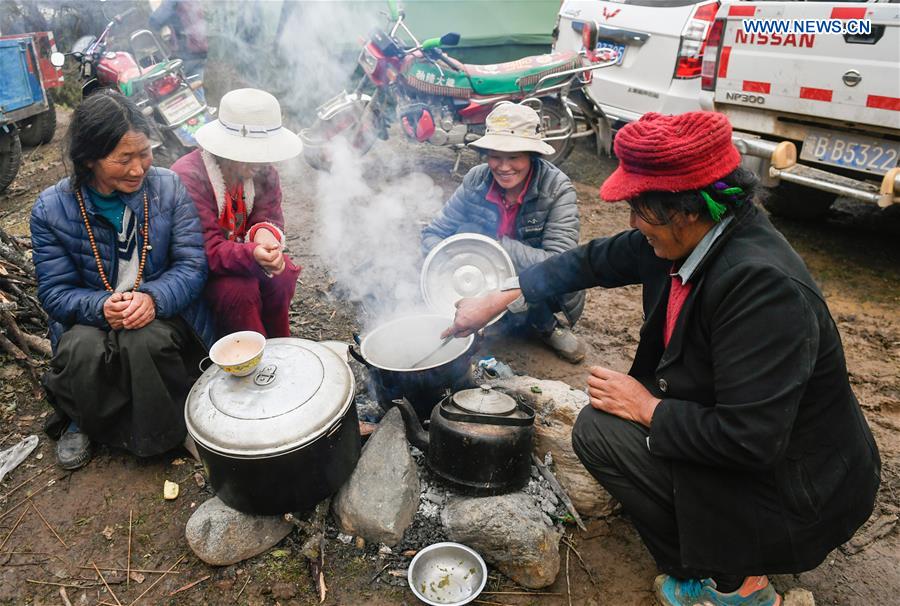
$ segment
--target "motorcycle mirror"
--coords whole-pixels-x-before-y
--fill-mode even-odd
[[[50,61],[53,66],[58,68],[63,66],[65,62],[65,54],[58,52],[53,52],[50,57]]]
[[[451,32],[444,35],[440,38],[440,42],[441,46],[455,46],[459,44],[460,40],[460,34]]]
[[[583,45],[586,50],[593,51],[596,47],[598,36],[598,24],[592,20],[583,24],[581,32]]]

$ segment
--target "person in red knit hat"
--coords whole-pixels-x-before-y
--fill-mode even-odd
[[[573,448],[586,468],[623,506],[663,574],[655,578],[655,595],[664,606],[779,606],[783,601],[764,575],[802,572],[817,567],[832,550],[849,539],[871,514],[880,480],[880,459],[876,445],[850,384],[839,334],[821,292],[798,255],[755,204],[757,177],[740,167],[740,155],[731,142],[731,127],[724,114],[696,112],[673,116],[649,114],[619,130],[614,144],[620,166],[601,186],[602,199],[629,203],[631,230],[596,240],[530,268],[520,274],[520,289],[460,301],[454,325],[445,334],[466,335],[481,327],[515,299],[518,306],[594,286],[642,285],[645,320],[631,370],[626,374],[595,365],[587,378],[589,404],[581,411],[572,433]]]

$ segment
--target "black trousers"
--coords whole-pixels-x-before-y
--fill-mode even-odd
[[[651,454],[647,445],[648,429],[638,424],[586,406],[580,413],[572,432],[573,449],[582,463],[604,488],[621,503],[654,559],[660,571],[681,579],[715,578],[718,586],[729,590],[739,584],[747,576],[735,571],[728,575],[683,567],[680,561],[679,532],[674,506],[673,483],[670,463],[665,459]]]
[[[91,326],[75,325],[63,334],[43,381],[50,402],[61,421],[73,420],[93,441],[125,449],[139,456],[157,455],[181,445],[185,439],[184,401],[193,383],[200,373],[197,365],[205,350],[182,319],[156,320],[138,330],[105,330]]]

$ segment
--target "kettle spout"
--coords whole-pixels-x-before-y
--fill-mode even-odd
[[[405,397],[392,401],[399,409],[404,420],[407,438],[411,444],[415,446],[423,452],[427,452],[429,445],[429,434],[425,431],[420,422],[417,415],[410,402]]]

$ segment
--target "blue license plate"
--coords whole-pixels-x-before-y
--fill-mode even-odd
[[[800,159],[881,175],[898,166],[898,158],[900,158],[900,143],[863,135],[850,134],[842,132],[836,133],[811,128],[801,148]]]
[[[616,65],[620,65],[623,61],[625,50],[625,45],[605,40],[598,40],[596,46],[596,50],[609,49],[616,51],[617,55]]]

